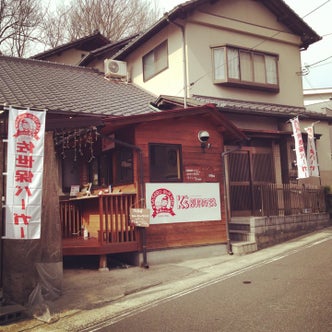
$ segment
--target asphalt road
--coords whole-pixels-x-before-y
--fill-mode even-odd
[[[322,332],[332,332],[332,240],[328,240],[287,254],[262,264],[226,279],[205,287],[158,304],[152,307],[137,313],[137,310],[120,321],[110,321],[101,328],[95,326],[91,331],[137,332],[190,331],[277,332],[305,332],[309,331]]]

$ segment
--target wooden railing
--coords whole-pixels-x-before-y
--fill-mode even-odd
[[[136,231],[135,227],[131,225],[129,218],[130,214],[130,208],[136,207],[136,194],[103,194],[101,195],[84,199],[74,199],[60,200],[60,218],[62,226],[62,239],[78,237],[83,237],[83,216],[88,214],[92,204],[99,211],[94,211],[93,216],[97,216],[99,222],[98,233],[98,241],[100,245],[115,243],[132,242],[137,240]]]
[[[127,242],[136,241],[136,233],[133,225],[130,224],[129,216],[130,214],[130,208],[135,207],[136,194],[120,194],[118,195],[99,195],[99,214],[100,220],[99,241],[101,244],[106,243]]]
[[[62,238],[71,238],[74,236],[78,236],[82,235],[82,215],[81,211],[80,206],[69,200],[60,201],[60,219],[62,227]]]
[[[270,216],[274,215],[278,216],[283,215],[304,214],[309,213],[326,212],[326,198],[323,188],[317,188],[285,184],[281,185],[273,184],[267,184],[265,185],[254,185],[252,193],[253,201],[253,215],[258,216]]]

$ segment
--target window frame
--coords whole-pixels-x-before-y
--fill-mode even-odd
[[[168,40],[165,40],[143,56],[142,58],[143,76],[143,81],[145,82],[151,79],[163,71],[167,69],[169,65],[168,60]],[[161,63],[160,69],[158,66],[158,59],[156,59],[158,55],[158,52],[162,52],[161,53],[165,58]],[[148,66],[148,62],[152,60],[152,64],[149,64],[153,66],[151,73],[147,70]]]
[[[155,143],[148,143],[149,162],[149,166],[150,172],[149,171],[150,182],[183,182],[182,169],[183,169],[182,164],[182,144]],[[167,152],[167,147],[169,153],[172,149],[176,149],[176,160],[174,160],[174,155],[170,156],[164,158],[161,164],[166,165],[165,161],[168,159],[168,162],[176,163],[173,166],[174,169],[170,168],[165,168],[163,172],[158,166],[159,165],[154,165],[153,157],[153,153],[156,154],[156,152],[152,152],[152,148],[157,148],[159,147]],[[167,177],[168,171],[176,170],[176,176],[172,178]],[[170,159],[172,156],[172,160]]]
[[[279,92],[279,68],[278,63],[279,59],[279,55],[274,53],[264,52],[228,45],[224,45],[222,46],[212,47],[213,80],[214,84],[219,84],[227,86],[239,87],[256,89],[274,92]],[[255,80],[255,73],[259,73],[255,69],[255,64],[256,62],[256,69],[260,62],[255,61],[255,57],[264,57],[264,62],[260,63],[264,65],[264,82]],[[231,52],[236,53],[233,59],[237,61],[232,65],[230,57]],[[246,60],[250,62],[250,71],[245,65],[244,55],[246,55]],[[243,79],[244,75],[249,76],[249,71],[253,80]],[[216,61],[222,61],[219,67],[223,66],[226,68],[218,68]],[[220,51],[218,58],[217,57],[216,51]],[[222,75],[216,78],[216,74]],[[273,70],[270,69],[274,66]]]

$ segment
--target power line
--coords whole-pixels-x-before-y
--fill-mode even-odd
[[[266,42],[271,39],[282,33],[284,31],[277,31],[270,36],[265,38],[250,48],[248,49],[253,51]],[[305,73],[302,73],[303,76],[309,74],[309,68],[327,60],[332,57],[332,56],[328,57],[328,58],[321,60],[318,61],[313,64],[305,66]],[[301,18],[303,19],[316,11],[324,6],[332,0],[328,0],[323,3],[315,8]],[[211,70],[201,76],[197,79],[190,83],[190,85],[189,89],[198,82],[202,79],[214,71],[212,70]],[[323,36],[323,37],[331,35],[332,33],[328,33]],[[227,65],[225,63],[221,65],[223,66]],[[231,61],[235,60],[236,59],[231,59]],[[230,19],[232,18],[227,18]]]
[[[332,58],[332,56],[330,56],[326,58],[318,61],[308,66],[308,67],[312,67],[327,60]]]
[[[319,6],[312,10],[308,13],[302,17],[302,19],[310,15],[314,12],[316,11],[331,1],[332,0],[327,0],[326,2],[320,5]]]

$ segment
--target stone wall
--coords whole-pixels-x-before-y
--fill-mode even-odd
[[[254,237],[257,244],[258,249],[260,249],[289,240],[308,233],[331,225],[330,219],[328,213],[310,213],[306,214],[303,214],[287,216],[257,217],[250,217],[250,232],[252,237]]]

